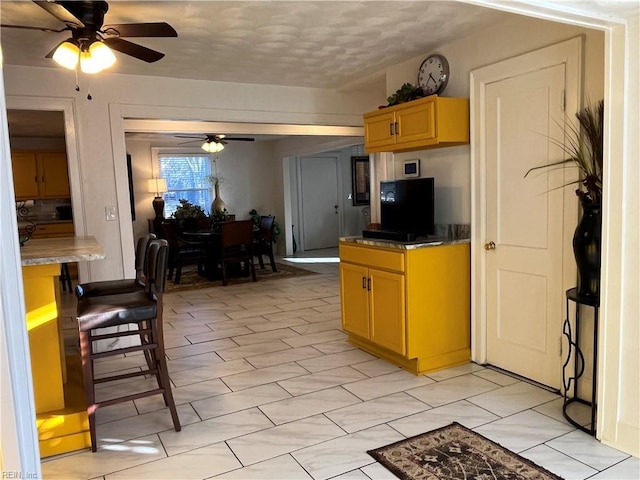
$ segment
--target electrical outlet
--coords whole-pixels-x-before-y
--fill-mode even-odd
[[[116,206],[114,206],[110,205],[105,207],[106,220],[109,221],[116,221],[117,219],[117,211]]]

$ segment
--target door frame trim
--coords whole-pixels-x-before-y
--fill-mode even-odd
[[[486,127],[484,123],[485,100],[485,91],[488,84],[516,75],[524,74],[547,67],[564,63],[566,70],[565,112],[577,112],[582,104],[584,35],[498,62],[472,71],[470,75],[471,137],[471,201],[472,226],[471,231],[471,276],[472,280],[471,303],[471,357],[473,361],[481,364],[486,363],[487,353],[487,326],[486,309],[487,305],[486,270],[486,258],[483,248],[486,237],[486,178],[485,137]],[[571,249],[571,239],[574,226],[577,220],[577,207],[577,198],[571,189],[564,188],[564,196],[565,202],[563,228],[563,285],[570,287],[576,282],[570,273],[575,271]]]

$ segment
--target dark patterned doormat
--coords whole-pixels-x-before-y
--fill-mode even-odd
[[[401,479],[406,480],[447,480],[470,479],[503,480],[561,480],[563,479],[528,460],[471,430],[455,422],[450,425],[376,449],[366,452]]]

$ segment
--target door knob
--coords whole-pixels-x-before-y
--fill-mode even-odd
[[[485,250],[489,251],[490,250],[494,250],[496,249],[496,245],[492,240],[484,245]]]

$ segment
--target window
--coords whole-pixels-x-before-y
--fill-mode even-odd
[[[177,208],[180,199],[185,199],[194,204],[202,207],[206,212],[210,211],[212,198],[211,185],[206,177],[213,172],[213,163],[210,157],[206,155],[188,154],[158,154],[158,167],[159,177],[167,180],[167,192],[162,195],[165,201],[165,214],[168,218]]]

